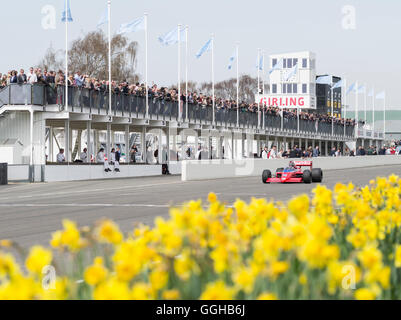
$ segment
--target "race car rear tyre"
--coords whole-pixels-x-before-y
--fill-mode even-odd
[[[305,170],[303,173],[303,182],[307,184],[310,184],[312,181],[312,175],[310,170]]]
[[[262,182],[266,184],[266,183],[270,183],[266,181],[268,180],[268,179],[272,177],[271,171],[269,170],[264,170],[262,174]]]
[[[281,177],[281,174],[284,170],[284,168],[277,168],[276,173],[276,177],[279,178]],[[278,173],[279,171],[279,175]]]
[[[312,178],[312,182],[318,182],[318,183],[322,182],[323,178],[323,173],[321,169],[319,168],[315,168],[313,169],[312,170],[312,174],[311,172]]]

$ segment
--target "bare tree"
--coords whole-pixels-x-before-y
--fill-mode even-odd
[[[255,95],[257,92],[257,79],[252,77],[248,75],[242,75],[239,80],[239,100],[242,102],[252,103],[255,102]],[[215,83],[215,93],[216,97],[217,97],[229,100],[236,100],[236,96],[237,92],[236,87],[236,78],[229,79]],[[207,95],[212,95],[212,82],[205,82],[198,84],[192,81],[190,86],[189,84],[189,91],[199,91]],[[182,86],[182,88],[185,88],[185,82]],[[266,90],[268,87],[266,84]]]
[[[102,31],[94,31],[87,34],[82,38],[74,40],[69,51],[69,68],[72,73],[78,71],[89,76],[103,80],[108,78],[108,39]],[[120,35],[113,35],[111,43],[112,69],[112,79],[118,81],[138,81],[138,76],[136,73],[136,63],[138,43],[134,41],[129,42],[127,37]]]
[[[60,50],[55,50],[52,45],[51,43],[50,46],[45,53],[44,57],[42,59],[39,63],[39,67],[45,70],[49,70],[56,71],[62,68],[63,60],[61,57],[62,55],[62,51]]]

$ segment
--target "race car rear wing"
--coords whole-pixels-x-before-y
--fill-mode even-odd
[[[297,166],[301,167],[305,167],[307,166],[312,168],[312,161],[294,161],[294,165]]]

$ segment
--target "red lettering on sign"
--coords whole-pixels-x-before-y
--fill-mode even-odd
[[[305,98],[301,97],[299,99],[298,105],[299,103],[299,106],[304,106],[304,99]]]

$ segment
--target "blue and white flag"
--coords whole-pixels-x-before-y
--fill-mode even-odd
[[[108,23],[109,22],[108,19],[108,9],[106,6],[106,9],[99,21],[97,25],[97,28],[99,28],[103,25]]]
[[[212,45],[212,39],[209,39],[201,48],[197,53],[196,56],[197,60],[198,59],[205,53],[211,51]]]
[[[332,76],[330,75],[326,75],[328,76],[321,76],[316,79],[316,83],[319,84],[326,84],[331,85],[332,83]]]
[[[143,16],[141,17],[136,19],[128,23],[122,24],[120,26],[116,33],[120,35],[122,34],[136,32],[141,30],[145,30],[145,17]]]
[[[289,70],[288,71],[286,75],[284,75],[284,81],[287,81],[292,77],[297,74],[298,70],[298,64],[297,64],[294,66]]]
[[[262,71],[263,69],[264,58],[263,55],[260,55],[260,57],[256,59],[256,66],[255,66],[258,70]]]
[[[283,59],[280,59],[272,68],[269,72],[269,74],[270,74],[276,70],[280,70],[283,69]]]
[[[363,85],[361,85],[358,89],[358,93],[365,93],[366,91],[366,87]]]
[[[64,22],[71,22],[73,21],[71,13],[70,4],[70,0],[67,0],[67,8],[64,0],[64,11],[62,13],[62,17],[61,21]]]
[[[235,61],[236,57],[236,50],[235,50],[232,55],[231,55],[229,59],[228,70],[231,70],[232,68],[233,62]]]
[[[159,42],[164,46],[168,46],[170,45],[177,44],[178,42],[178,26],[175,28],[163,35],[158,37]],[[183,27],[180,31],[180,40],[181,42],[185,42],[185,30]]]
[[[356,92],[356,83],[352,83],[354,84],[351,84],[347,90],[346,95],[347,95],[351,92]]]
[[[385,92],[384,91],[380,93],[379,92],[376,96],[376,99],[385,99]]]
[[[336,82],[332,88],[333,89],[339,88],[343,86],[343,80],[338,81],[337,84]]]
[[[371,90],[368,94],[368,97],[373,97],[374,95],[374,91],[372,88]]]

